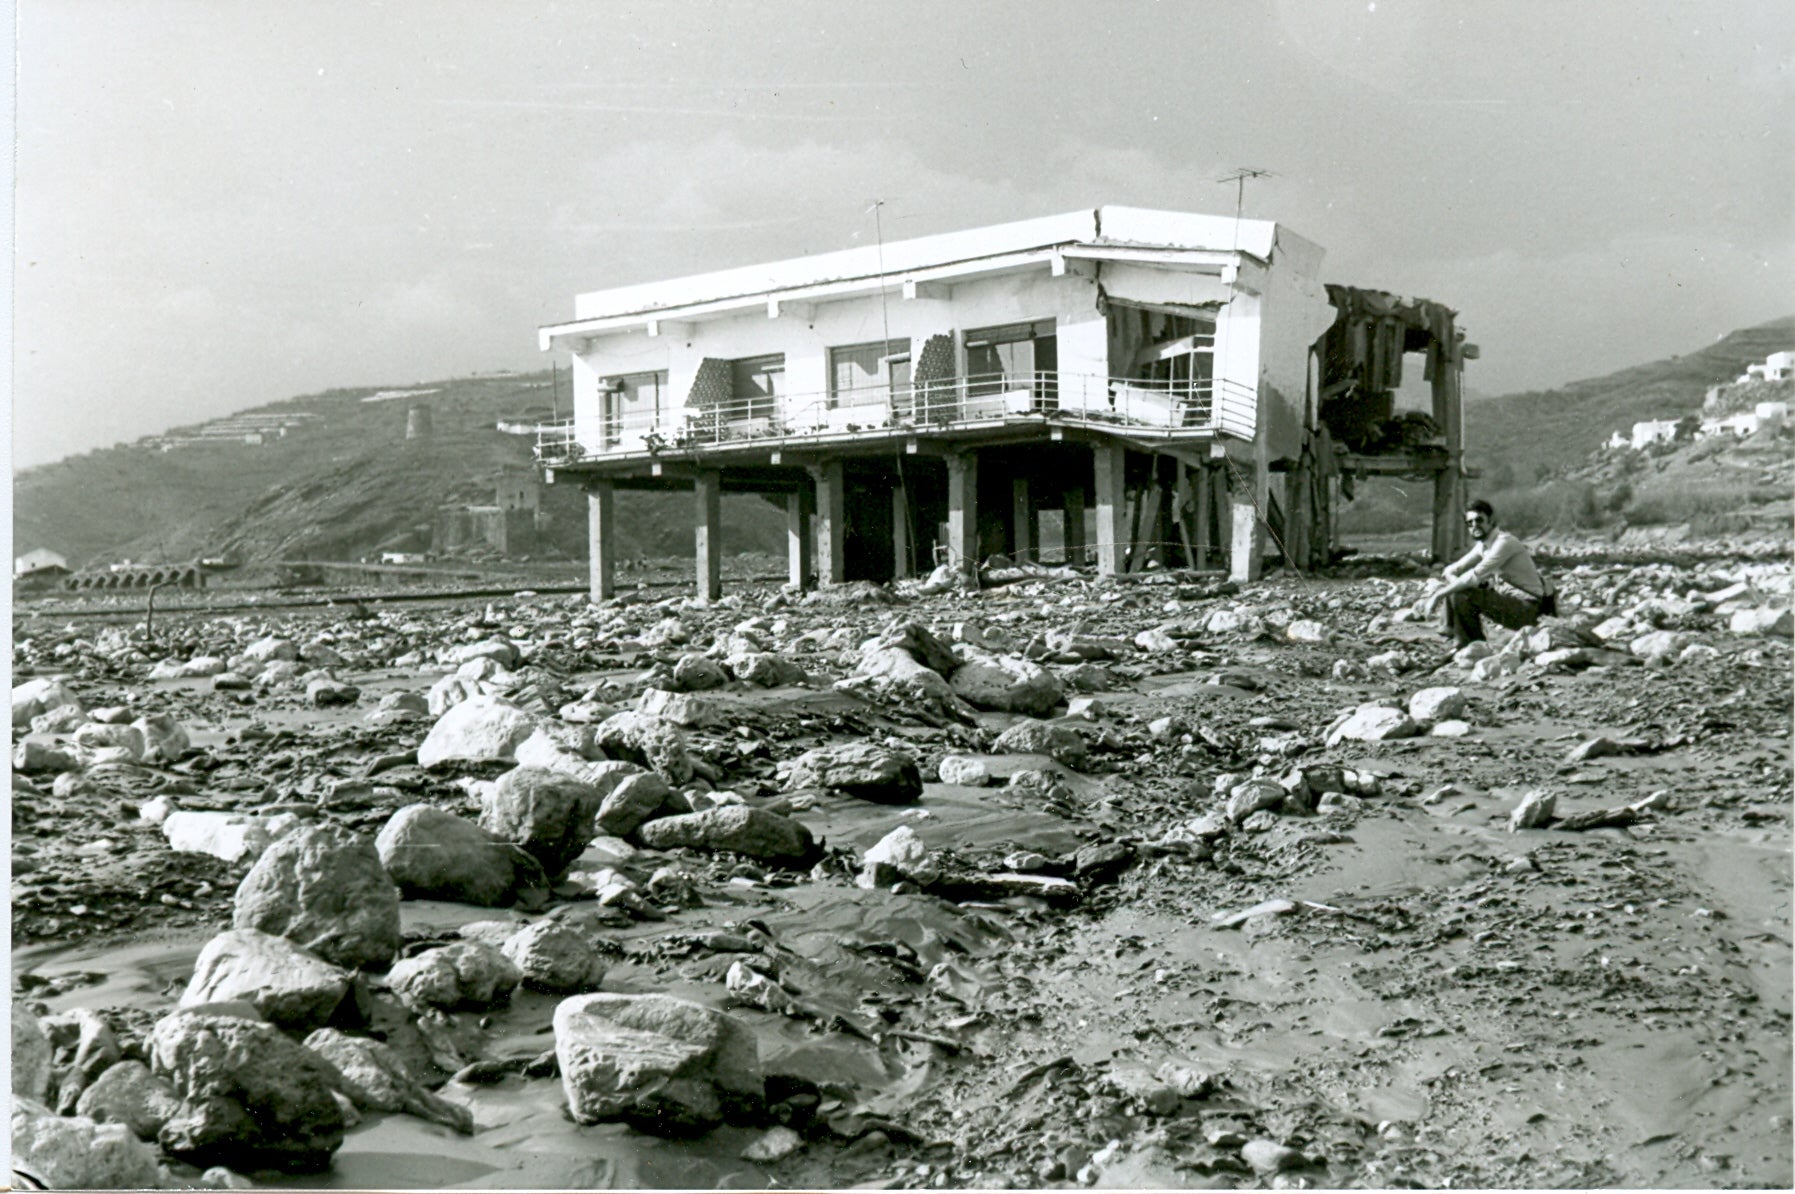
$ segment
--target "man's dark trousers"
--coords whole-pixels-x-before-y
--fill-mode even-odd
[[[1486,615],[1499,624],[1514,630],[1537,624],[1540,608],[1539,600],[1497,591],[1488,585],[1449,593],[1446,599],[1446,627],[1459,646],[1485,639],[1481,618]]]

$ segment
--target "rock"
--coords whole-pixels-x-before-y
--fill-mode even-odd
[[[454,674],[440,678],[432,685],[426,697],[426,710],[431,716],[440,717],[450,709],[473,697],[488,693],[488,689],[478,681]]]
[[[138,1139],[154,1140],[162,1127],[180,1111],[180,1100],[171,1083],[153,1075],[147,1065],[138,1060],[122,1060],[107,1068],[82,1092],[75,1109],[77,1114],[99,1123],[123,1124]]]
[[[243,655],[252,661],[258,663],[298,660],[299,656],[297,645],[290,640],[273,636],[268,636],[257,640],[244,649]]]
[[[1632,639],[1628,645],[1630,653],[1651,663],[1679,654],[1687,644],[1686,636],[1666,629],[1647,633]]]
[[[673,679],[678,691],[684,693],[707,691],[725,686],[729,676],[719,664],[701,655],[689,654],[680,658],[673,667]]]
[[[872,645],[861,649],[857,674],[837,684],[836,688],[851,691],[865,686],[895,704],[945,711],[957,717],[969,714],[971,709],[954,692],[947,680],[939,673],[925,666],[907,651],[900,648]]]
[[[61,705],[32,718],[29,724],[30,733],[53,735],[71,733],[88,721],[101,722],[102,718],[92,717],[76,705]]]
[[[64,706],[81,707],[81,703],[69,689],[58,680],[44,677],[30,680],[15,686],[12,691],[13,724],[15,728],[28,726],[33,719],[53,709]]]
[[[226,659],[213,656],[199,656],[189,660],[181,667],[180,674],[184,677],[209,677],[229,671]]]
[[[1061,686],[1055,677],[1035,663],[1013,657],[982,655],[956,668],[949,679],[954,693],[976,708],[1037,715],[1049,713],[1061,700]]]
[[[922,666],[945,677],[952,674],[960,665],[960,661],[951,648],[924,626],[916,622],[893,624],[881,632],[872,642],[877,648],[901,650]],[[983,636],[974,633],[960,635],[966,641],[980,639],[983,646]]]
[[[62,1077],[59,1104],[64,1104],[80,1090],[121,1059],[121,1049],[116,1035],[107,1019],[91,1008],[76,1008],[69,1011],[50,1015],[41,1022],[57,1054],[66,1058],[66,1070]],[[58,1109],[70,1109],[64,1105]]]
[[[306,691],[307,703],[317,707],[328,707],[354,704],[359,698],[359,689],[355,686],[327,677],[318,677],[308,683]]]
[[[427,950],[395,963],[387,977],[388,986],[405,1006],[420,1013],[430,1009],[486,1008],[508,997],[522,978],[518,968],[498,949],[479,941],[461,941]]]
[[[683,785],[692,778],[693,770],[684,733],[669,721],[632,711],[622,711],[601,722],[596,730],[597,741],[609,757],[635,763],[659,772],[673,785]]]
[[[1732,613],[1729,623],[1729,629],[1733,634],[1743,636],[1765,636],[1790,637],[1795,623],[1792,619],[1791,610],[1766,607],[1741,609]]]
[[[1150,628],[1138,632],[1133,638],[1133,643],[1136,648],[1149,654],[1161,655],[1177,651],[1180,647],[1179,641],[1171,637],[1164,629]]]
[[[180,1112],[159,1131],[161,1147],[183,1160],[202,1167],[218,1163],[243,1172],[271,1168],[289,1172],[316,1172],[326,1168],[343,1138],[345,1118],[333,1094],[343,1079],[329,1062],[288,1038],[276,1026],[233,1016],[183,1010],[158,1021],[149,1040],[152,1073],[169,1081],[182,1102]]]
[[[494,637],[462,645],[451,650],[446,662],[458,666],[475,659],[489,659],[508,671],[514,669],[519,661],[519,653],[515,644],[505,638]]]
[[[790,1014],[793,1010],[793,1003],[790,995],[776,982],[741,961],[731,963],[726,975],[725,985],[732,1001],[737,1004],[755,1007],[776,1014]]]
[[[1516,656],[1507,654],[1486,655],[1477,659],[1472,666],[1471,677],[1473,681],[1481,683],[1518,672],[1521,666],[1520,661]]]
[[[608,970],[594,942],[585,933],[551,920],[542,920],[528,926],[509,937],[500,949],[520,973],[522,983],[529,988],[554,993],[570,994],[597,990]]]
[[[460,665],[452,675],[475,684],[510,676],[508,672],[492,659],[482,656],[468,661]]]
[[[1375,704],[1365,704],[1358,708],[1327,735],[1326,744],[1331,747],[1348,740],[1372,742],[1411,737],[1419,733],[1419,726],[1401,710]]]
[[[1293,643],[1325,645],[1332,641],[1332,635],[1326,626],[1317,621],[1306,619],[1298,619],[1291,622],[1285,627],[1284,638]]]
[[[173,659],[163,659],[154,664],[146,675],[146,679],[150,681],[177,679],[183,676],[184,661]]]
[[[304,827],[267,849],[237,888],[233,927],[258,929],[284,937],[329,962],[351,969],[389,962],[396,953],[400,942],[399,892],[382,866],[372,841],[348,831],[320,825]]]
[[[190,747],[190,738],[186,730],[170,713],[143,716],[130,724],[138,732],[143,742],[143,761],[173,763],[179,761]]]
[[[413,804],[394,812],[374,842],[381,862],[403,898],[444,900],[494,908],[508,902],[520,887],[547,882],[537,863],[523,856],[521,848],[472,823],[428,804]]]
[[[930,851],[920,837],[909,826],[898,826],[866,851],[862,860],[862,887],[885,887],[901,878],[916,875],[926,867]]]
[[[1449,719],[1434,723],[1429,734],[1434,737],[1453,738],[1465,736],[1470,733],[1473,727],[1466,721],[1455,719]]]
[[[207,854],[231,863],[259,859],[273,841],[264,820],[235,813],[208,811],[171,811],[162,821],[163,834],[171,849],[177,852]]]
[[[594,819],[606,797],[598,788],[556,771],[533,767],[518,767],[504,774],[484,796],[481,827],[500,838],[515,843],[536,858],[550,877],[560,876],[597,833]]]
[[[305,1038],[305,1046],[334,1066],[346,1081],[346,1092],[357,1107],[386,1113],[403,1112],[447,1127],[466,1136],[474,1131],[473,1115],[467,1107],[447,1101],[425,1087],[412,1073],[400,1055],[384,1042],[352,1036],[331,1028],[320,1028]]]
[[[1303,1165],[1302,1153],[1265,1138],[1253,1138],[1241,1146],[1241,1157],[1257,1173],[1265,1176]]]
[[[765,1087],[754,1033],[731,1017],[700,1005],[662,995],[637,996],[598,994],[572,997],[558,1005],[553,1021],[557,1057],[570,1114],[580,1124],[622,1120],[643,1131],[669,1136],[699,1133],[725,1120],[750,1122],[764,1111]]]
[[[918,764],[911,755],[864,742],[817,747],[782,766],[786,790],[821,787],[833,789],[854,797],[884,804],[912,803],[921,797],[922,785]]]
[[[50,1042],[41,1023],[16,997],[12,1003],[11,1087],[15,1096],[41,1100],[46,1098],[52,1074],[52,1052]]]
[[[803,1147],[803,1137],[789,1127],[781,1125],[770,1129],[750,1144],[739,1154],[742,1159],[757,1163],[772,1164],[786,1159]]]
[[[778,655],[767,652],[746,652],[730,656],[725,662],[739,680],[761,687],[780,687],[804,683],[807,678],[802,668]]]
[[[1231,788],[1225,812],[1226,821],[1236,825],[1243,823],[1252,814],[1261,810],[1275,810],[1283,804],[1288,794],[1283,786],[1272,780],[1257,779],[1244,782]]]
[[[637,711],[647,716],[659,718],[686,728],[699,728],[724,724],[726,719],[715,701],[692,693],[674,692],[658,688],[648,688],[643,691],[637,702]]]
[[[1073,856],[1073,872],[1076,877],[1095,882],[1108,882],[1119,876],[1135,859],[1135,850],[1124,842],[1111,841],[1089,844],[1079,848]]]
[[[154,1149],[140,1140],[122,1123],[98,1123],[86,1116],[60,1117],[35,1099],[15,1095],[12,1108],[11,1154],[14,1170],[29,1173],[46,1189],[140,1189],[161,1187],[157,1155]]]
[[[673,794],[672,789],[658,773],[640,772],[625,777],[603,797],[594,822],[596,832],[616,837],[626,837],[662,811]]]
[[[1088,748],[1083,737],[1075,730],[1065,726],[1036,720],[1023,720],[1010,727],[997,737],[990,749],[991,754],[1045,754],[1065,766],[1078,770],[1088,761]]]
[[[820,851],[808,828],[794,819],[760,809],[737,805],[715,808],[701,812],[660,818],[643,824],[635,833],[643,845],[656,849],[682,847],[739,853],[768,862],[808,866]]]
[[[268,1021],[282,1027],[303,1031],[330,1022],[352,990],[352,975],[298,948],[286,939],[253,929],[234,929],[213,937],[199,953],[192,977],[178,1004],[183,1008],[233,1001],[249,1002]]]
[[[1509,816],[1509,829],[1511,833],[1522,829],[1538,827],[1554,815],[1556,796],[1552,793],[1536,790],[1526,794]]]
[[[939,782],[964,786],[981,787],[991,784],[994,778],[984,760],[973,756],[948,755],[944,757],[938,765]]]
[[[1430,687],[1418,691],[1410,696],[1408,703],[1408,715],[1415,722],[1424,727],[1440,721],[1456,718],[1464,711],[1466,699],[1461,689],[1454,687]]]
[[[13,752],[12,763],[15,773],[28,774],[63,773],[80,769],[81,761],[73,754],[37,740],[27,738],[18,741]]]
[[[74,744],[83,751],[90,752],[105,750],[109,748],[121,750],[134,762],[142,760],[144,744],[141,732],[128,725],[91,722],[78,727],[73,736]]]
[[[530,714],[496,697],[475,694],[449,708],[439,717],[418,749],[418,764],[426,768],[452,762],[514,762],[516,748],[534,732],[537,723]]]

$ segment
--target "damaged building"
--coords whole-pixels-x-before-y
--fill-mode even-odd
[[[1270,553],[1301,569],[1329,560],[1343,486],[1364,475],[1428,476],[1434,483],[1432,552],[1441,559],[1463,550],[1462,363],[1476,355],[1445,305],[1322,282],[1322,248],[1274,222],[1111,206],[581,295],[572,321],[539,329],[541,347],[571,353],[575,416],[540,435],[536,455],[549,481],[582,485],[588,496],[591,593],[596,601],[613,592],[617,488],[684,489],[694,493],[698,593],[720,594],[720,493],[759,493],[786,506],[791,580],[800,585],[915,575],[943,562],[968,573],[991,554],[1039,560],[1044,536],[1067,558],[1111,575],[1159,567],[1226,568],[1235,579],[1256,579]],[[1415,355],[1431,391],[1431,411],[1397,415],[1394,394]]]

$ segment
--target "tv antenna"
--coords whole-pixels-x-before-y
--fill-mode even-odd
[[[874,198],[867,209],[875,218],[875,229],[880,279],[880,291],[882,324],[884,343],[881,348],[881,359],[889,352],[890,333],[883,248],[881,210],[885,202],[882,198]]]
[[[1234,249],[1238,250],[1239,234],[1244,205],[1244,184],[1249,179],[1256,179],[1276,176],[1274,172],[1258,168],[1242,167],[1217,180],[1218,183],[1235,183],[1237,187],[1237,201],[1234,231]]]

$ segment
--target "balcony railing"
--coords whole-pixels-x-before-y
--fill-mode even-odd
[[[1226,380],[1165,382],[1049,372],[978,376],[825,394],[743,398],[703,407],[583,421],[577,431],[573,420],[542,426],[537,437],[535,456],[545,464],[640,454],[684,453],[719,446],[749,446],[760,442],[875,437],[1035,420],[1145,433],[1157,438],[1225,432],[1245,438],[1253,434],[1257,393],[1250,387]]]

